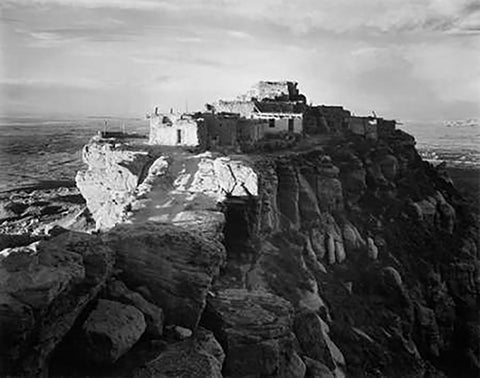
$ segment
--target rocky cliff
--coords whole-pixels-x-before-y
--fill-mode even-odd
[[[66,375],[72,368],[89,375],[88,365],[109,376],[341,377],[346,376],[474,376],[479,371],[480,333],[478,326],[480,280],[478,258],[478,221],[451,183],[418,156],[413,137],[398,130],[375,141],[344,137],[294,151],[230,156],[213,153],[196,154],[185,151],[93,141],[83,150],[88,169],[78,174],[77,183],[97,224],[100,236],[66,232],[36,244],[3,251],[0,263],[10,283],[0,306],[1,324],[13,324],[11,319],[24,319],[21,326],[12,327],[5,339],[7,372],[45,372],[48,365],[52,374]],[[58,263],[58,248],[71,253]],[[99,261],[104,268],[97,271],[91,261]],[[50,327],[55,323],[63,324],[59,332]],[[50,271],[55,279],[44,281]]]

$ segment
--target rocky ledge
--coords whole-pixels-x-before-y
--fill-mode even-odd
[[[200,154],[176,149],[129,145],[108,141],[93,141],[83,150],[88,169],[78,174],[77,184],[96,223],[97,234],[86,234],[58,229],[40,241],[16,239],[13,235],[0,256],[2,288],[0,314],[2,334],[2,374],[63,375],[226,377],[473,376],[480,370],[478,317],[480,293],[478,219],[451,182],[418,156],[413,138],[399,130],[373,141],[355,137],[332,138],[320,145],[288,152],[224,156],[209,152]]]

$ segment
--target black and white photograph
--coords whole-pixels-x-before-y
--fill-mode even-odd
[[[0,378],[476,378],[480,377],[480,1],[474,0],[0,0]]]

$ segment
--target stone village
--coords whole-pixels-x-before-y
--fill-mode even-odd
[[[296,82],[288,81],[260,81],[246,93],[233,100],[219,100],[212,104],[207,104],[205,111],[191,114],[171,112],[167,114],[159,113],[158,106],[150,116],[150,132],[149,143],[157,145],[196,147],[202,150],[226,149],[231,148],[245,152],[269,147],[275,149],[294,145],[299,140],[324,136],[356,135],[375,141],[379,135],[395,132],[396,120],[386,120],[376,116],[355,116],[341,106],[308,105],[306,96],[300,93]]]

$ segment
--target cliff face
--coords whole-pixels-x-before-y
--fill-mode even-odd
[[[381,373],[390,376],[421,375],[427,372],[438,374],[442,371],[456,375],[460,366],[471,375],[478,370],[479,335],[477,320],[479,291],[478,230],[464,203],[452,185],[440,177],[430,165],[422,161],[415,149],[413,137],[398,131],[392,135],[371,143],[361,139],[343,140],[316,150],[258,158],[256,169],[259,174],[259,195],[255,201],[227,207],[226,238],[228,265],[217,285],[236,285],[254,289],[265,289],[289,300],[299,316],[306,311],[318,315],[330,325],[329,337],[345,358],[346,366],[323,353],[311,352],[327,338],[319,332],[314,343],[311,339],[317,326],[315,315],[300,318],[296,333],[302,352],[309,357],[321,362],[337,373],[340,369],[353,376]],[[247,225],[242,233],[228,223],[230,218],[240,225],[239,218]]]
[[[375,141],[362,139],[341,139],[307,150],[260,155],[222,157],[208,153],[196,155],[174,150],[132,152],[120,147],[90,144],[83,155],[90,168],[77,176],[77,183],[100,230],[107,230],[119,223],[131,223],[140,230],[125,231],[119,226],[103,239],[117,254],[125,282],[132,287],[146,285],[154,302],[166,311],[167,321],[197,329],[198,323],[212,332],[225,351],[222,373],[228,376],[243,376],[260,372],[266,376],[419,376],[427,373],[459,375],[455,367],[462,366],[466,375],[478,372],[479,336],[477,318],[480,287],[476,222],[454,187],[418,156],[412,137],[398,130]],[[156,227],[175,227],[165,233],[177,235],[185,230],[187,234],[181,237],[160,236],[166,246],[156,246],[153,231],[141,227],[146,222],[156,222]],[[211,245],[187,241],[191,232]],[[177,271],[178,264],[190,267],[196,267]],[[141,241],[134,239],[137,231]]]

